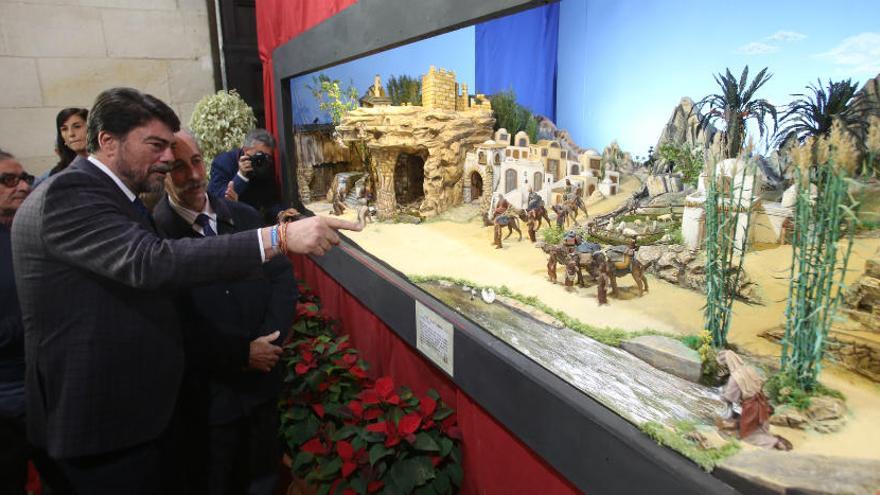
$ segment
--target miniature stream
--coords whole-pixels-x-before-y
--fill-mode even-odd
[[[689,421],[712,424],[714,416],[724,408],[716,390],[690,382],[655,368],[625,351],[601,343],[567,328],[559,329],[538,321],[499,302],[488,304],[478,297],[474,301],[459,285],[449,286],[437,283],[418,284],[427,291],[550,371],[636,425],[651,421],[667,425],[680,421]]]

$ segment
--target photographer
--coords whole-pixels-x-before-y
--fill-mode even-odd
[[[255,129],[246,136],[243,147],[220,154],[213,161],[211,165],[208,192],[218,197],[224,197],[230,200],[238,200],[255,208],[263,215],[265,224],[274,223],[277,213],[282,210],[275,179],[274,156],[275,140],[271,134],[264,129]]]

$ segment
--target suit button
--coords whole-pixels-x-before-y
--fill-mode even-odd
[[[228,295],[230,294],[229,290],[225,290],[225,294]]]

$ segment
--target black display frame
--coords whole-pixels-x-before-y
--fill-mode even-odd
[[[718,494],[737,493],[733,488],[699,468],[696,464],[673,451],[659,445],[627,421],[411,283],[404,275],[358,247],[354,242],[343,236],[343,244],[313,261],[415,349],[415,301],[419,301],[455,325],[454,376],[451,381],[580,490],[586,493]],[[280,143],[280,163],[291,165],[282,169],[283,186],[286,202],[302,210],[296,178],[290,82],[291,78],[495,18],[549,3],[535,0],[362,0],[274,50],[273,57],[277,126]],[[425,366],[434,365],[425,357]]]

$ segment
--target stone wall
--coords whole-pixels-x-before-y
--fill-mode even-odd
[[[442,69],[436,70],[434,66],[430,66],[428,73],[422,76],[422,106],[428,109],[456,110],[458,88],[455,78],[455,73]]]
[[[30,173],[38,174],[54,166],[55,116],[60,109],[71,106],[90,107],[99,92],[112,86],[131,86],[150,93],[171,105],[186,125],[196,103],[201,97],[214,91],[213,66],[206,0],[152,0],[148,2],[133,0],[31,0],[4,1],[0,5],[0,123],[0,147],[17,155]]]

